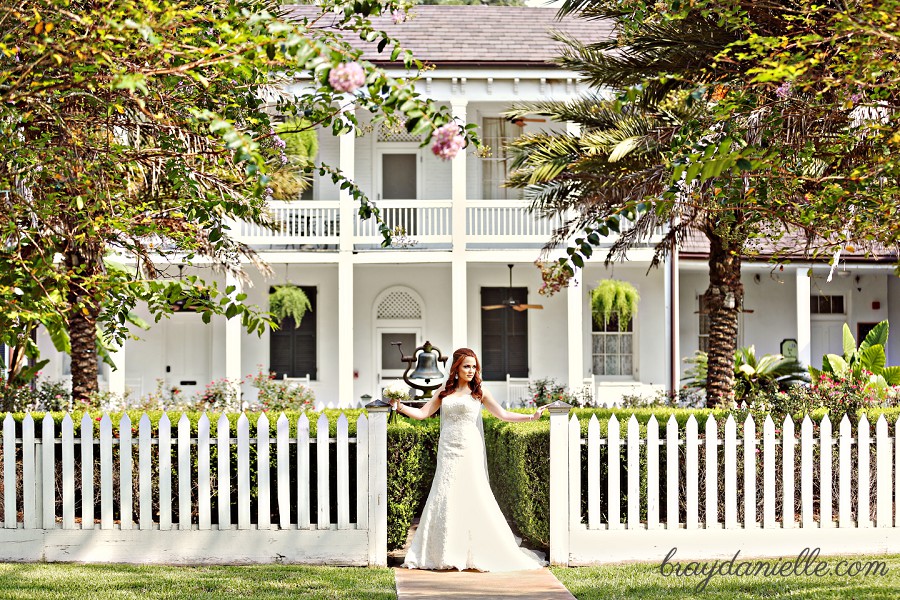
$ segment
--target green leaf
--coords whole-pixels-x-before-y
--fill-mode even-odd
[[[832,354],[828,354],[825,358],[825,362],[823,362],[823,367],[828,367],[823,370],[839,377],[844,376],[849,370],[849,365],[842,357]]]
[[[886,362],[885,349],[880,345],[874,345],[866,348],[860,352],[860,363],[863,368],[874,374],[880,374],[884,369]]]
[[[889,322],[886,320],[877,324],[869,331],[860,345],[860,351],[861,351],[871,346],[877,345],[886,346],[889,333]]]
[[[843,356],[845,360],[849,362],[856,351],[856,341],[850,330],[849,326],[845,323],[842,330],[842,336]]]
[[[885,380],[887,384],[891,386],[895,386],[900,385],[900,366],[888,366],[883,369],[881,373]]]

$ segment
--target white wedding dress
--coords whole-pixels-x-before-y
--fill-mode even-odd
[[[542,568],[544,562],[527,549],[520,548],[491,491],[487,474],[485,447],[480,425],[482,403],[470,396],[449,395],[443,399],[441,407],[441,427],[435,475],[419,524],[402,567],[424,569],[475,569],[481,571],[511,571]]]

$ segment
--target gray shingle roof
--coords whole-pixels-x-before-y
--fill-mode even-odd
[[[395,25],[390,17],[380,17],[373,20],[375,27],[400,40],[405,48],[411,50],[417,59],[430,63],[449,66],[547,66],[557,55],[560,44],[550,37],[550,31],[560,31],[586,43],[608,38],[612,30],[611,22],[570,18],[556,20],[556,9],[550,8],[464,5],[460,6],[416,6],[410,12],[410,21]],[[390,47],[379,55],[374,44],[365,43],[354,35],[347,35],[347,41],[364,50],[363,59],[383,64],[389,61]],[[321,12],[314,6],[292,5],[285,7],[288,16],[313,18]],[[330,21],[330,15],[319,21],[320,27]]]

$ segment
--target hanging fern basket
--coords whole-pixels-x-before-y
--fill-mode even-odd
[[[294,321],[295,327],[299,327],[304,316],[307,312],[312,310],[310,302],[308,297],[302,289],[294,285],[281,285],[276,287],[269,297],[270,311],[278,322],[282,322],[286,317],[291,317]]]
[[[636,315],[639,301],[639,295],[635,287],[630,283],[623,281],[611,279],[599,281],[598,286],[591,292],[592,317],[599,327],[605,328],[613,316],[617,317],[619,331],[627,329],[632,319]]]

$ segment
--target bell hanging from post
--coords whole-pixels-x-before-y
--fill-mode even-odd
[[[442,378],[443,374],[437,366],[437,355],[433,352],[423,352],[418,355],[416,368],[409,376],[410,379],[417,379],[429,381],[429,380]]]

